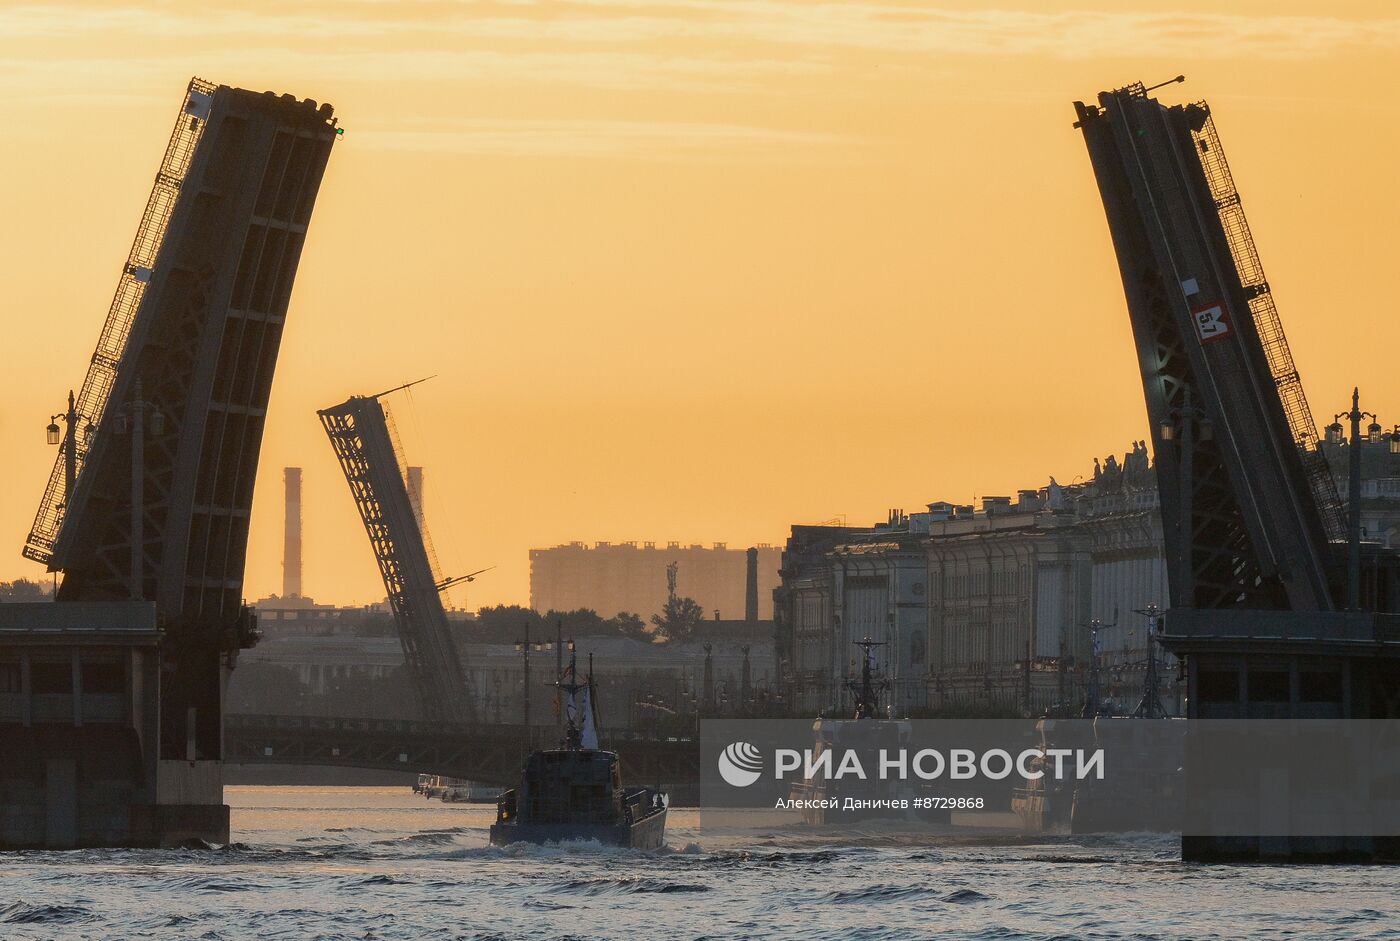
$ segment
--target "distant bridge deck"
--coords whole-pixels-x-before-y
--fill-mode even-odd
[[[441,774],[497,786],[515,786],[519,781],[522,761],[532,746],[525,726],[517,724],[479,724],[400,720],[240,714],[227,714],[224,723],[224,758],[229,763],[335,766]],[[619,752],[624,783],[660,784],[671,792],[673,800],[693,802],[698,793],[698,741],[693,738],[654,739],[623,734],[604,739],[602,747]],[[550,747],[558,734],[553,727],[534,726],[533,747]]]

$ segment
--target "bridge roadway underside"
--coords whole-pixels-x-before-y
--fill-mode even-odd
[[[224,761],[241,764],[279,764],[380,769],[440,774],[496,786],[516,787],[529,746],[525,726],[238,714],[228,714],[224,723]],[[603,747],[619,752],[624,784],[662,784],[676,804],[693,805],[698,800],[699,762],[698,740],[625,739],[605,741]],[[552,727],[534,727],[534,747],[552,746],[556,733]]]

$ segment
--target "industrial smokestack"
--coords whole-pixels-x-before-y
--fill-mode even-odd
[[[758,550],[754,546],[747,549],[746,558],[745,621],[752,623],[758,621]]]
[[[423,532],[424,522],[423,489],[423,467],[409,466],[407,470],[406,486],[414,515],[420,531]]]
[[[284,572],[282,597],[287,598],[298,598],[302,596],[302,530],[301,497],[302,469],[298,467],[286,467],[284,471],[285,495],[284,550]]]

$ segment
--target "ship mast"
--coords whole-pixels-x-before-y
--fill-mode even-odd
[[[882,642],[875,642],[867,635],[861,640],[853,642],[863,651],[861,677],[858,683],[854,680],[848,681],[848,687],[855,695],[855,719],[875,719],[879,717],[879,693],[887,689],[889,685],[887,679],[875,679],[873,665],[873,648],[886,645]]]
[[[565,729],[561,747],[567,750],[579,750],[582,746],[582,726],[577,720],[577,693],[589,685],[578,682],[576,666],[576,650],[574,641],[570,638],[568,645],[570,659],[568,667],[554,685],[569,697],[564,709]]]

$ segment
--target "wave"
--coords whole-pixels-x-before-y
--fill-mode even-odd
[[[709,886],[695,884],[679,883],[648,877],[619,878],[618,877],[581,880],[575,880],[561,884],[554,890],[565,893],[592,896],[638,894],[698,893],[711,891]]]
[[[0,909],[0,923],[15,924],[74,924],[92,920],[95,914],[82,907],[55,904],[45,905],[33,905],[22,902],[15,902]]]
[[[462,831],[455,829],[444,831],[425,831],[403,836],[386,839],[373,840],[370,844],[375,846],[450,845],[455,842],[455,834]]]
[[[238,864],[249,864],[261,862],[286,862],[298,860],[352,860],[367,861],[384,856],[370,852],[364,845],[341,842],[325,842],[319,838],[309,838],[305,841],[313,845],[265,845],[231,844],[226,850],[236,846]],[[298,844],[305,842],[299,838]]]
[[[401,879],[385,874],[378,874],[357,880],[349,884],[357,887],[380,886],[385,885],[411,885],[416,884],[409,880]]]
[[[596,840],[569,840],[563,842],[539,844],[523,842],[512,843],[502,847],[493,845],[460,847],[444,852],[420,854],[417,858],[447,861],[465,859],[505,859],[514,858],[547,860],[552,858],[565,859],[580,857],[591,857],[629,859],[643,859],[658,855],[671,855],[665,848],[651,851],[600,843]]]
[[[878,884],[854,889],[829,891],[820,896],[818,901],[834,904],[860,904],[890,902],[906,902],[915,900],[936,898],[946,903],[963,904],[985,900],[990,897],[971,889],[959,889],[945,895],[940,895],[940,890],[923,886]]]
[[[251,882],[238,882],[226,881],[203,875],[190,875],[182,878],[166,881],[164,885],[171,887],[198,893],[229,893],[266,890],[270,887]]]
[[[654,851],[656,855],[666,855],[695,856],[702,855],[704,851],[701,845],[695,842],[690,842],[678,847],[665,844]]]
[[[789,866],[810,866],[827,864],[850,855],[849,851],[773,851],[765,852],[739,851],[720,851],[707,855],[698,844],[689,844],[681,850],[669,850],[669,855],[691,856],[696,857],[695,864],[704,868],[749,868],[753,867],[778,868]]]
[[[829,891],[819,897],[819,901],[835,904],[863,904],[877,902],[908,901],[920,898],[928,898],[937,895],[934,890],[917,886],[901,886],[880,884],[854,889]]]
[[[529,900],[524,902],[522,907],[526,909],[538,911],[559,911],[571,909],[573,906],[560,903],[541,900]]]

